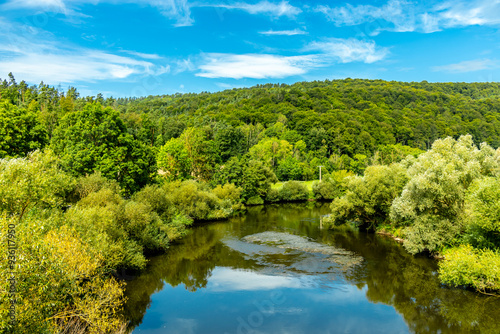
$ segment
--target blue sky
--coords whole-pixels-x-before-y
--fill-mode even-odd
[[[452,81],[479,82],[500,80],[500,0],[409,1],[399,0],[377,1],[321,1],[243,0],[239,1],[141,0],[7,0],[0,3],[0,79],[12,71],[18,81],[24,80],[31,84],[46,83],[66,89],[70,86],[76,87],[82,95],[94,95],[100,92],[107,96],[137,96],[222,90],[235,87],[245,87],[266,83],[291,83],[302,81],[347,78],[360,78],[411,81],[447,82]]]

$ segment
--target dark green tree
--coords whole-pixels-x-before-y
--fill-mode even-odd
[[[109,107],[105,108],[99,103],[88,103],[82,111],[67,114],[61,121],[53,136],[51,145],[56,153],[61,157],[64,167],[74,175],[82,175],[91,174],[95,171],[99,171],[107,178],[117,180],[126,193],[134,192],[148,183],[156,172],[156,164],[154,156],[150,148],[136,140],[129,134],[123,122],[116,111]]]

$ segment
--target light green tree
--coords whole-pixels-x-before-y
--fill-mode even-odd
[[[375,229],[378,225],[389,222],[389,213],[392,202],[401,192],[407,181],[406,170],[402,164],[393,164],[389,166],[370,166],[365,171],[364,176],[351,176],[346,178],[347,184],[347,190],[344,196],[336,199],[332,202],[331,207],[332,212],[329,217],[325,219],[325,224],[330,225],[340,225],[350,221],[355,221],[360,227],[370,229]]]
[[[404,233],[406,241],[405,246],[411,253],[417,253],[425,250],[436,251],[453,241],[464,229],[464,225],[462,217],[464,207],[466,192],[473,181],[484,176],[497,174],[499,170],[498,157],[496,152],[489,146],[483,143],[479,149],[474,145],[471,135],[466,135],[456,140],[450,137],[435,141],[430,150],[420,155],[415,159],[408,159],[413,162],[408,170],[409,181],[399,197],[395,199],[391,209],[391,221],[406,226]]]

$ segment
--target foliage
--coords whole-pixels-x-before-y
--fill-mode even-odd
[[[314,197],[319,200],[332,200],[345,194],[347,187],[347,178],[354,175],[353,173],[345,170],[338,170],[340,171],[335,171],[330,174],[326,174],[321,182],[315,181],[313,184],[312,189]]]
[[[239,185],[243,190],[243,194],[244,198],[248,199],[254,197],[265,198],[268,192],[271,187],[271,184],[277,181],[277,179],[275,175],[270,168],[266,166],[260,161],[250,160],[246,165],[242,173],[241,180]]]
[[[232,204],[232,208],[234,212],[244,210],[244,205],[240,202],[242,201],[241,196],[243,189],[238,187],[231,183],[227,183],[223,186],[217,185],[212,191],[218,198],[224,201],[228,201]]]
[[[163,146],[160,149],[157,156],[157,164],[160,169],[160,173],[167,181],[182,180],[186,180],[190,178],[192,163],[188,153],[180,138],[172,138]]]
[[[95,171],[99,171],[107,178],[117,180],[126,192],[133,192],[151,181],[151,175],[156,172],[154,157],[150,149],[129,135],[125,126],[118,113],[111,108],[104,108],[100,103],[89,103],[80,111],[70,113],[63,117],[54,133],[51,144],[55,152],[60,156],[65,169],[77,176],[91,174]]]
[[[469,245],[461,245],[461,246],[444,251],[445,260],[440,263],[439,274],[442,282],[453,286],[471,286],[484,293],[495,290],[500,292],[500,255],[498,251],[488,250],[478,250]]]
[[[457,141],[449,137],[442,140],[438,140],[432,145],[432,149],[420,155],[408,169],[409,180],[400,197],[394,200],[391,210],[391,218],[394,222],[408,226],[405,230],[406,239],[405,246],[410,252],[415,253],[425,250],[437,251],[447,243],[452,242],[464,229],[462,220],[466,191],[474,180],[483,176],[497,173],[499,166],[495,157],[495,151],[487,145],[483,144],[480,149],[475,146],[471,136],[461,136]],[[435,230],[445,233],[440,235]]]
[[[16,254],[17,261],[14,276],[16,287],[16,295],[15,314],[17,323],[13,325],[6,323],[9,319],[6,313],[9,309],[10,299],[6,293],[2,293],[0,300],[0,327],[11,333],[47,333],[58,332],[60,327],[68,327],[69,322],[86,329],[87,333],[100,333],[114,331],[123,326],[124,321],[120,318],[119,313],[124,302],[123,295],[123,285],[113,278],[102,276],[101,266],[103,261],[102,256],[82,240],[75,231],[65,226],[48,230],[51,218],[44,220],[30,216],[19,224],[14,217],[9,218],[4,215],[0,218],[0,229],[7,232],[9,226],[15,225],[15,233],[17,245]],[[12,279],[6,260],[0,263],[1,290],[7,291],[7,279]],[[6,233],[2,233],[0,239],[1,245],[7,245]],[[7,247],[1,246],[2,258],[6,258]]]
[[[500,246],[500,178],[496,177],[488,177],[478,180],[472,183],[467,192],[464,217],[466,229],[465,236],[462,238],[467,242],[478,248],[493,248]]]
[[[281,201],[280,190],[276,188],[270,188],[268,192],[265,199],[265,202],[273,203]]]
[[[303,175],[303,171],[300,164],[299,160],[298,160],[292,156],[288,156],[279,162],[276,172],[278,179],[283,181],[290,180],[301,180]]]
[[[332,202],[331,207],[332,213],[324,220],[325,224],[338,225],[343,224],[349,221],[355,221],[360,227],[374,229],[379,225],[388,221],[389,217],[389,212],[392,202],[401,192],[407,181],[406,170],[401,164],[392,164],[389,166],[371,166],[367,168],[363,176],[351,176],[346,178],[347,184],[347,190],[344,196],[336,199]]]
[[[37,118],[35,113],[20,108],[7,102],[0,102],[0,158],[9,157],[22,157],[34,150],[43,148],[48,142],[47,134],[44,128]]]
[[[376,164],[388,165],[388,164],[400,162],[408,156],[410,155],[416,158],[422,153],[424,153],[423,150],[398,143],[399,144],[384,145],[380,147],[375,153],[373,157],[373,163]]]
[[[61,170],[59,161],[52,151],[46,151],[44,152],[36,151],[29,154],[26,158],[8,159],[0,159],[0,211],[4,211],[10,214],[19,215],[20,220],[25,213],[37,206],[44,208],[53,208],[60,207],[64,204],[66,195],[71,189],[73,184],[73,179]]]
[[[303,201],[309,199],[309,191],[305,185],[298,181],[289,181],[284,183],[282,187],[279,190],[279,195],[282,201]]]
[[[195,220],[211,220],[228,218],[233,212],[233,205],[237,205],[239,201],[238,197],[240,190],[231,186],[226,186],[225,189],[218,189],[215,193],[209,190],[207,186],[193,181],[186,181],[182,182],[176,181],[177,182],[167,183],[163,186],[170,200],[179,212]],[[224,191],[228,197],[222,199],[216,195],[217,192],[220,196]]]

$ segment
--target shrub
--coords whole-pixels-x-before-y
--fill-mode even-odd
[[[235,212],[240,211],[246,209],[242,203],[241,195],[243,191],[242,188],[238,187],[231,183],[227,183],[223,186],[217,185],[212,191],[217,197],[223,201],[227,202]]]
[[[260,205],[264,204],[264,200],[259,196],[254,196],[249,198],[246,203],[248,205]]]
[[[17,325],[7,323],[10,319],[7,315],[11,300],[6,293],[0,296],[0,327],[7,332],[18,333],[59,333],[61,326],[67,327],[70,322],[84,328],[86,333],[102,333],[113,332],[123,325],[123,321],[118,315],[124,302],[122,285],[113,278],[104,276],[102,265],[104,261],[102,254],[80,237],[76,231],[65,226],[47,231],[46,227],[50,222],[34,217],[28,217],[20,224],[15,217],[7,218],[4,214],[0,219],[0,231],[7,231],[9,225],[14,224],[17,244],[16,255],[17,259],[16,270],[16,301],[15,308]],[[8,291],[7,280],[11,275],[6,261],[0,261],[0,290]],[[7,235],[0,232],[0,241],[2,245],[7,245]],[[0,247],[1,258],[7,258],[7,247]]]
[[[339,171],[335,171],[330,174],[325,175],[324,179],[320,182],[313,182],[313,186],[312,186],[314,198],[320,200],[332,200],[345,194],[345,192],[347,189],[347,177],[354,175],[351,171],[341,170]]]
[[[281,201],[280,192],[278,189],[272,188],[268,191],[265,201],[268,202],[273,203]]]
[[[279,189],[280,197],[283,201],[306,201],[309,197],[309,191],[305,185],[298,181],[289,181],[284,183],[282,187]]]
[[[363,177],[357,176],[352,176],[346,179],[347,183],[347,190],[344,196],[336,199],[332,203],[330,207],[332,212],[329,217],[324,219],[325,226],[329,225],[340,225],[350,221],[354,221],[360,226],[364,228],[375,229],[379,224],[387,223],[389,216],[389,212],[393,199],[398,197],[407,181],[406,170],[401,164],[393,164],[389,166],[371,166],[367,168]]]
[[[500,291],[500,252],[491,250],[478,250],[469,245],[463,245],[459,247],[450,249],[444,252],[445,259],[440,264],[439,273],[441,281],[452,286],[461,286],[461,285],[473,287],[482,292],[494,291],[498,294]]]

